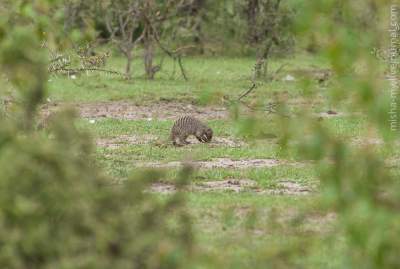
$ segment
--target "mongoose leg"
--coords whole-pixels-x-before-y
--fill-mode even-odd
[[[173,142],[173,145],[177,147],[182,147],[183,145],[183,144],[175,142]]]
[[[204,143],[205,141],[203,137],[202,136],[198,136],[196,135],[197,140],[200,142]]]
[[[197,131],[195,135],[195,136],[199,142],[203,143],[206,142],[206,138],[204,133],[200,131]]]
[[[208,134],[203,134],[202,137],[204,143],[206,143],[210,142],[210,138],[206,135]]]
[[[175,138],[174,140],[173,138],[173,145],[177,147],[180,147],[184,145],[180,140],[179,138]]]
[[[173,145],[178,147],[183,146],[180,142],[179,139],[179,137],[172,135],[174,136],[171,136],[172,141]]]
[[[190,144],[191,143],[186,140],[188,136],[187,135],[183,135],[179,137],[180,144],[181,143],[184,145]]]

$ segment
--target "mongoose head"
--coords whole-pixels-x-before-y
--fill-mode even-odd
[[[213,134],[213,132],[211,128],[206,128],[203,132],[202,137],[201,135],[203,142],[210,142],[212,138]]]
[[[197,130],[195,135],[199,141],[204,142],[210,142],[212,138],[213,132],[211,128],[207,127],[203,127],[203,128]]]

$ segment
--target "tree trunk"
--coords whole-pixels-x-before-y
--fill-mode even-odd
[[[151,36],[146,36],[144,39],[144,53],[143,58],[144,56],[144,61],[146,76],[147,79],[152,80],[154,79],[154,76],[156,72],[156,67],[153,66],[154,52],[153,40],[152,40]]]
[[[204,9],[206,2],[205,0],[193,0],[191,6],[190,15],[194,23],[193,27],[195,36],[194,35],[194,40],[193,40],[196,45],[197,48],[199,48],[199,52],[200,54],[204,54],[204,39],[202,29],[202,23],[204,20],[204,16],[201,11]]]
[[[256,43],[259,41],[257,25],[257,18],[259,11],[259,1],[257,0],[248,0],[247,3],[247,10],[246,8],[247,17],[248,33],[247,33],[250,43]]]
[[[199,53],[203,55],[205,51],[204,46],[202,30],[201,23],[199,20],[196,24],[195,28],[195,32],[196,34],[194,38],[194,43],[195,43],[197,48],[199,48]]]
[[[257,55],[256,63],[254,67],[254,79],[259,79],[263,77],[264,72],[263,70],[265,66],[265,64],[264,64],[266,60],[261,56],[259,55]]]
[[[254,78],[256,79],[267,78],[268,76],[268,64],[270,53],[270,52],[272,45],[272,41],[268,41],[268,43],[263,47],[258,49],[256,63],[254,69]]]
[[[128,79],[131,79],[132,78],[131,73],[131,67],[133,56],[132,58],[132,53],[131,51],[127,51],[125,54],[127,61],[125,70],[125,74]]]

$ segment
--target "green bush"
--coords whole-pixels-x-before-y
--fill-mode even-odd
[[[0,39],[0,59],[1,67],[12,85],[16,101],[0,116],[0,267],[6,268],[185,268],[192,256],[193,240],[190,219],[186,212],[182,194],[172,195],[165,199],[155,199],[153,195],[146,191],[150,183],[163,175],[151,171],[133,176],[127,181],[118,185],[102,173],[93,160],[92,144],[87,134],[79,132],[74,125],[74,112],[64,111],[52,116],[46,131],[35,130],[38,107],[46,95],[47,72],[44,57],[40,52],[40,42],[43,37],[42,33],[51,22],[43,20],[39,23],[29,23],[25,26],[25,20],[36,19],[51,2],[38,1],[37,5],[24,4],[15,8],[30,10],[25,14],[19,12],[18,17],[24,23],[10,27],[11,20],[3,20],[0,29],[8,29]],[[191,169],[183,169],[180,183],[184,185]]]

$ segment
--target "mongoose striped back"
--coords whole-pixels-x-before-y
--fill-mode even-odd
[[[171,130],[171,139],[174,145],[180,145],[178,146],[184,145],[190,143],[186,141],[188,136],[193,135],[201,142],[205,143],[206,142],[210,142],[212,138],[213,132],[211,128],[210,128],[199,120],[193,117],[189,116],[185,116],[178,119],[174,124]]]

